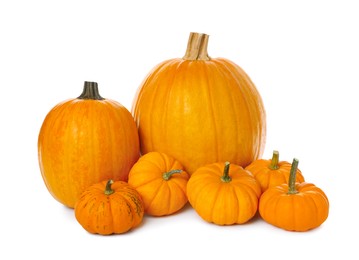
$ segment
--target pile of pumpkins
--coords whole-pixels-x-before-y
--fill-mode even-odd
[[[188,202],[205,221],[220,225],[242,224],[248,222],[259,211],[260,216],[269,223],[286,230],[305,231],[318,227],[327,219],[329,208],[328,198],[321,189],[305,181],[295,158],[292,163],[280,161],[278,152],[274,151],[271,160],[261,159],[266,140],[266,114],[260,94],[248,76],[238,65],[227,59],[207,56],[208,34],[191,33],[184,58],[169,59],[156,66],[146,77],[136,93],[131,112],[117,102],[101,96],[96,82],[85,82],[82,94],[78,97],[58,103],[47,115],[41,127],[38,139],[38,156],[41,173],[46,187],[55,199],[74,210],[77,220],[87,232],[105,235],[126,232],[140,225],[145,214],[158,217],[173,214],[181,210]]]

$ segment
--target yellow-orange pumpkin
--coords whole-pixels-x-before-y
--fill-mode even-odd
[[[273,151],[272,159],[258,159],[254,161],[249,165],[245,169],[250,171],[259,183],[261,186],[262,192],[267,191],[268,187],[275,186],[285,183],[288,183],[290,174],[291,167],[291,163],[284,161],[279,161],[279,151]],[[304,177],[299,169],[297,169],[296,178],[296,182],[304,182]]]
[[[155,152],[151,152],[142,156],[135,164],[132,168],[129,174],[128,183],[136,189],[139,193],[144,202],[146,213],[153,216],[161,216],[173,214],[185,206],[188,200],[187,198],[186,191],[187,182],[189,178],[189,174],[184,171],[181,163],[171,156],[161,153]]]
[[[240,166],[227,162],[225,163],[215,163],[200,167],[191,176],[187,185],[187,194],[189,202],[201,218],[208,222],[211,222],[218,225],[223,225],[242,224],[250,220],[256,214],[258,207],[258,201],[261,194],[261,188],[251,173]]]
[[[261,216],[266,222],[283,229],[290,231],[305,231],[316,228],[322,224],[327,219],[329,212],[329,201],[325,193],[318,187],[311,183],[303,182],[300,183],[296,182],[296,176],[298,164],[298,160],[294,159],[292,164],[288,183],[284,183],[277,186],[270,187],[264,192],[260,198],[259,207],[259,212]]]
[[[131,113],[127,109],[117,102],[109,99],[104,99],[99,95],[97,83],[93,82],[85,82],[83,93],[77,98],[64,101],[55,106],[47,115],[41,127],[38,139],[38,156],[42,177],[49,191],[58,201],[67,206],[73,208],[81,193],[90,185],[108,179],[127,181],[129,171],[139,157],[139,139],[137,129]]]
[[[191,33],[186,53],[183,58],[176,58],[162,62],[149,73],[138,90],[133,102],[132,112],[139,129],[141,152],[145,154],[152,151],[162,152],[172,156],[181,162],[184,166],[186,171],[191,174],[199,167],[211,163],[227,160],[244,167],[261,156],[264,148],[266,131],[265,111],[261,97],[255,86],[247,75],[238,65],[227,59],[209,57],[207,53],[208,34]]]

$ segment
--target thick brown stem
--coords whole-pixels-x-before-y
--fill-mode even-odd
[[[192,60],[190,61],[198,60],[207,61],[205,60],[210,60],[210,58],[207,51],[208,41],[209,35],[200,33],[197,33],[191,32],[189,38],[186,52],[183,58],[185,60]]]

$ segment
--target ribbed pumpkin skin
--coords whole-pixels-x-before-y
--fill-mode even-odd
[[[306,231],[318,227],[327,219],[329,212],[329,201],[325,194],[321,189],[310,183],[303,182],[301,183],[296,183],[295,186],[298,193],[296,194],[288,194],[288,184],[284,184],[268,188],[261,196],[259,206],[259,212],[261,216],[266,222],[289,231]]]
[[[259,183],[261,186],[262,192],[266,191],[270,187],[279,185],[284,183],[288,183],[291,168],[291,164],[286,161],[282,161],[278,162],[278,169],[270,169],[271,160],[259,159],[249,164],[245,169],[250,171]],[[297,169],[296,180],[298,182],[303,182],[305,181],[304,177],[299,169]]]
[[[137,129],[132,116],[128,110],[115,101],[107,99],[103,100],[72,99],[63,102],[54,107],[47,115],[41,128],[38,139],[38,156],[42,177],[49,191],[58,201],[67,206],[73,208],[77,199],[86,188],[95,183],[108,179],[127,181],[129,171],[139,157],[139,141]]]
[[[107,180],[90,186],[82,194],[75,206],[75,216],[77,220],[82,226],[86,230],[91,233],[99,234],[103,235],[118,234],[124,233],[140,225],[143,219],[144,211],[144,206],[140,196],[135,189],[125,182],[119,181],[114,182],[111,186],[113,193],[107,196],[104,192],[106,188]]]
[[[128,183],[135,188],[140,194],[144,202],[146,213],[153,216],[163,216],[172,214],[183,208],[187,201],[186,188],[189,177],[188,173],[184,171],[181,163],[174,158],[165,154],[156,152],[151,152],[144,155],[135,164],[130,171],[129,176]],[[163,174],[175,170],[182,170],[180,173],[175,173],[167,180],[163,179]]]
[[[227,160],[244,167],[262,155],[264,149],[266,130],[265,110],[260,95],[248,76],[240,67],[227,59],[219,58],[214,58],[207,61],[203,60],[194,60],[174,59],[163,62],[153,69],[140,87],[134,100],[132,112],[139,129],[141,148],[143,154],[153,151],[163,152],[177,158],[184,166],[186,171],[191,174],[199,167],[211,163]]]
[[[198,168],[191,176],[187,185],[187,194],[189,202],[201,218],[208,222],[214,223],[218,225],[223,225],[242,224],[250,220],[256,213],[258,209],[258,201],[261,194],[260,186],[250,172],[246,171],[240,166],[231,164],[229,171],[230,182],[223,182],[221,178],[223,174],[223,167],[224,163],[215,163]]]

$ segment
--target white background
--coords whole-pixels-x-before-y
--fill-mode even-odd
[[[210,257],[224,259],[302,258],[321,259],[331,256],[343,259],[355,259],[359,255],[357,250],[358,218],[358,143],[359,31],[359,8],[354,1],[194,1],[162,1],[158,0],[146,1],[63,1],[22,1],[12,0],[0,2],[0,85],[1,93],[0,110],[1,116],[0,139],[1,202],[0,217],[0,259],[42,258],[55,259],[139,259],[145,257],[151,259],[204,259]],[[160,218],[145,217],[142,226],[126,234],[106,237],[88,234],[76,221],[73,212],[53,199],[43,183],[37,162],[37,136],[43,120],[51,108],[62,100],[76,97],[81,93],[84,81],[98,81],[101,95],[118,101],[130,110],[134,94],[146,74],[157,64],[165,59],[183,57],[190,31],[210,34],[209,53],[211,57],[225,57],[237,63],[249,74],[260,92],[266,107],[268,127],[266,148],[263,158],[269,158],[274,149],[280,150],[281,159],[290,161],[296,156],[299,160],[299,166],[308,182],[314,183],[325,191],[330,201],[330,216],[320,228],[304,233],[289,232],[270,226],[258,217],[243,225],[221,227],[203,222],[189,206],[177,215]]]

